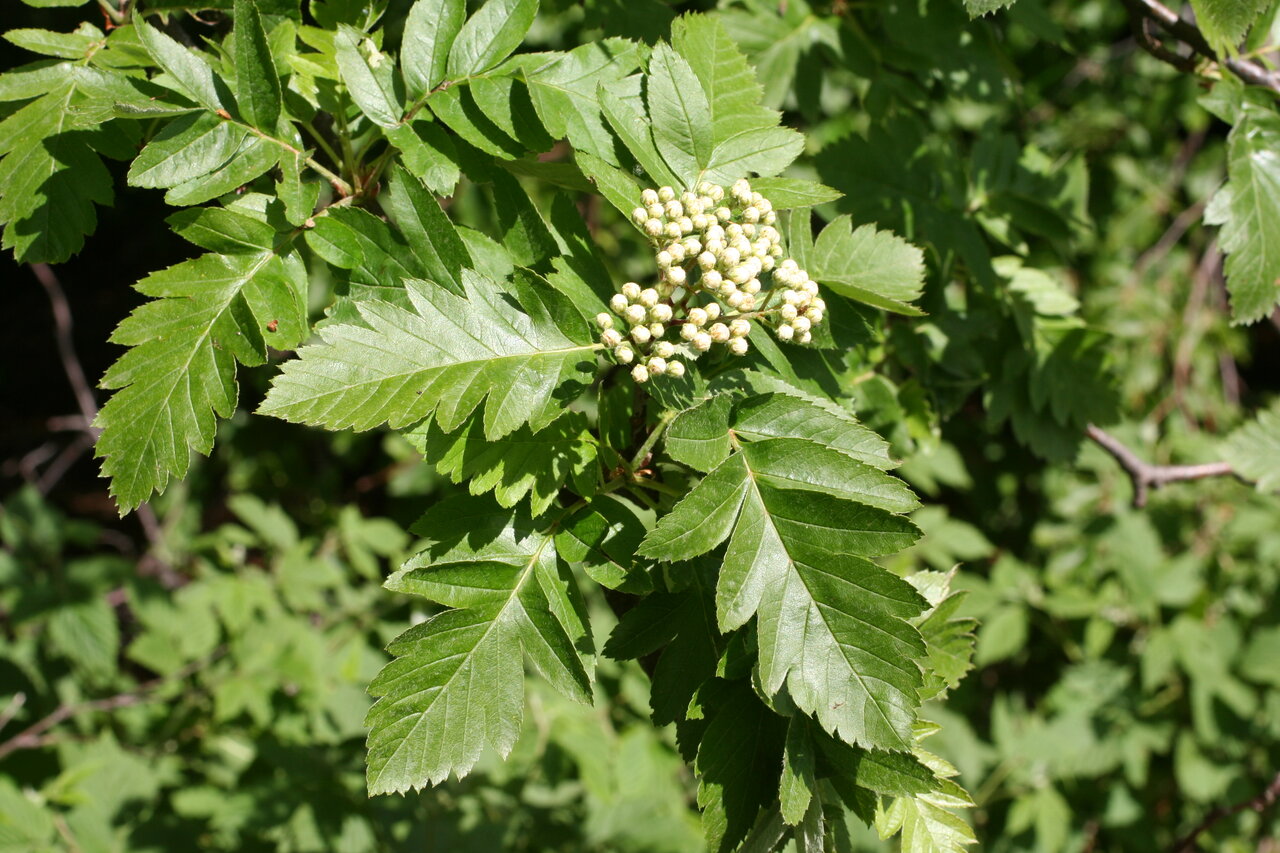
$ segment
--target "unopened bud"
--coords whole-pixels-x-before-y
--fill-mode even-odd
[[[648,313],[643,305],[629,305],[624,312],[624,317],[630,324],[635,325],[645,322]]]
[[[783,341],[789,341],[793,338],[795,331],[791,325],[781,325],[776,331],[777,337]]]
[[[637,364],[632,369],[631,374],[634,380],[638,383],[645,383],[649,378],[649,371],[644,364]]]
[[[672,361],[667,368],[667,375],[668,375],[674,378],[680,378],[684,376],[686,371],[684,363],[679,361]]]
[[[729,327],[731,336],[735,338],[739,338],[747,336],[750,331],[750,324],[747,320],[739,318],[731,321]]]
[[[626,344],[618,345],[614,350],[614,354],[620,363],[624,364],[628,364],[634,360],[634,351],[630,345]]]
[[[694,307],[688,311],[687,317],[690,324],[692,324],[696,327],[700,327],[706,324],[708,320],[708,314],[706,310],[698,307]]]
[[[622,340],[622,335],[618,330],[610,328],[603,331],[600,338],[602,344],[606,347],[612,348],[618,346]]]
[[[691,342],[694,348],[701,352],[706,352],[711,348],[713,341],[712,337],[706,332],[699,332],[694,337]]]
[[[612,316],[607,313],[602,312],[596,315],[595,320],[598,326],[602,329],[612,329],[614,321]]]
[[[646,205],[646,206],[659,203],[659,198],[658,193],[652,189],[646,189],[642,191],[641,196],[642,203]]]
[[[729,342],[729,349],[732,354],[740,356],[745,355],[749,349],[748,341],[744,338],[735,338]]]
[[[652,333],[648,327],[641,325],[636,325],[631,331],[631,337],[636,343],[643,344],[648,343],[652,337]]]
[[[665,374],[667,367],[666,359],[656,356],[649,359],[647,364],[650,374],[655,376]]]
[[[675,346],[669,342],[665,341],[659,341],[654,346],[653,350],[655,355],[664,358],[671,358],[675,351]]]
[[[649,311],[649,319],[654,322],[665,323],[671,320],[673,315],[673,310],[671,306],[664,303],[660,303],[652,307]]]
[[[668,186],[663,186],[658,189],[657,195],[659,200],[664,203],[675,199],[676,195],[672,187]]]
[[[672,267],[666,271],[666,277],[669,282],[676,285],[682,285],[686,282],[687,275],[685,271],[682,267]]]
[[[643,227],[648,218],[648,213],[645,207],[638,207],[633,210],[632,217],[635,222]]]
[[[707,330],[714,342],[724,342],[730,339],[730,332],[728,326],[722,323],[716,323]]]

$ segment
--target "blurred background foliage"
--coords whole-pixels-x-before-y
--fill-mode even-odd
[[[931,268],[922,319],[857,315],[841,339],[849,348],[796,359],[805,380],[850,391],[864,420],[886,433],[927,505],[916,517],[927,538],[897,559],[899,569],[962,567],[954,585],[969,592],[965,612],[981,619],[974,674],[928,717],[944,725],[932,747],[954,763],[978,804],[972,815],[983,851],[1140,851],[1169,848],[1218,806],[1255,798],[1280,768],[1280,505],[1229,478],[1172,485],[1135,510],[1129,478],[1083,431],[1089,421],[1105,425],[1148,460],[1192,462],[1218,458],[1220,438],[1280,392],[1280,326],[1231,327],[1214,231],[1200,225],[1204,205],[1224,176],[1224,126],[1198,103],[1208,87],[1143,53],[1117,0],[1029,0],[972,23],[958,0],[723,2],[722,19],[756,64],[769,100],[811,139],[793,174],[822,180],[847,194],[818,213],[889,226],[926,249]],[[508,763],[488,760],[468,779],[409,797],[364,797],[364,687],[384,660],[383,644],[423,613],[379,585],[413,544],[409,528],[428,505],[458,490],[394,435],[319,433],[252,416],[270,372],[244,370],[239,415],[222,425],[214,454],[144,512],[119,520],[73,421],[77,406],[57,348],[49,301],[32,272],[3,259],[8,305],[0,317],[4,499],[0,535],[0,850],[171,851],[559,850],[683,851],[701,848],[692,784],[670,731],[651,727],[644,669],[601,659],[595,709],[570,704],[532,680],[524,735]],[[117,173],[118,197],[83,254],[56,269],[73,319],[76,354],[92,383],[118,354],[106,336],[140,299],[129,285],[190,251],[162,226],[159,193],[127,188]],[[675,13],[714,5],[630,0],[547,1],[524,49],[564,48],[609,35],[659,39]],[[1280,850],[1278,812],[1242,810],[1200,836],[1201,850]],[[584,202],[585,217],[621,280],[638,274],[645,251],[605,204]],[[9,5],[6,25],[71,30],[90,10]],[[482,189],[463,181],[450,209],[459,222],[487,231],[492,208]],[[393,41],[408,3],[315,0],[338,17],[381,7]],[[849,826],[844,849],[881,849],[866,827]],[[321,269],[312,287],[317,314],[330,293]],[[596,599],[597,625],[611,625],[608,603]],[[3,68],[28,60],[5,44]]]

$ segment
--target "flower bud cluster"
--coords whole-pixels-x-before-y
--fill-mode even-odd
[[[792,259],[785,259],[771,203],[741,178],[728,189],[705,181],[694,191],[677,192],[671,187],[644,190],[632,219],[649,236],[659,271],[659,281],[649,289],[628,281],[610,303],[615,316],[603,312],[596,319],[601,329],[601,341],[621,364],[633,364],[632,375],[640,383],[656,375],[682,376],[687,368],[676,356],[694,359],[722,344],[733,355],[746,355],[752,318],[771,324],[780,340],[810,343],[813,327],[822,322],[826,304],[818,295],[818,287]],[[682,345],[665,340],[667,331],[678,328]]]

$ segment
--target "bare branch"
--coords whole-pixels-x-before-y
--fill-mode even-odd
[[[87,426],[96,439],[97,431],[88,425],[92,423],[97,414],[96,400],[75,351],[72,336],[72,315],[67,301],[57,277],[46,263],[31,264],[32,272],[46,290],[54,315],[57,343],[62,364],[75,395],[78,406]]]
[[[1267,88],[1280,94],[1280,72],[1272,71],[1254,61],[1238,57],[1220,58],[1210,45],[1200,29],[1157,0],[1122,0],[1134,19],[1134,28],[1139,42],[1149,53],[1181,70],[1187,70],[1195,54],[1220,64],[1247,83]],[[1159,43],[1146,28],[1145,21],[1153,21],[1175,39],[1186,45],[1193,53],[1191,57],[1183,57]]]
[[[1150,491],[1172,482],[1195,480],[1221,476],[1238,476],[1228,462],[1217,462],[1194,465],[1154,465],[1146,462],[1116,438],[1093,424],[1089,424],[1086,429],[1088,437],[1112,455],[1131,478],[1134,488],[1133,505],[1139,508],[1145,506]]]
[[[1173,853],[1192,853],[1195,849],[1198,836],[1210,829],[1217,822],[1244,811],[1250,810],[1260,814],[1280,799],[1280,773],[1278,773],[1267,787],[1255,797],[1247,801],[1228,806],[1219,806],[1210,811],[1203,821],[1173,846]]]

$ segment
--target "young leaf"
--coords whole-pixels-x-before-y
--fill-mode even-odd
[[[424,419],[433,412],[442,429],[453,430],[484,402],[484,434],[492,440],[508,434],[527,422],[535,431],[550,423],[561,411],[556,396],[567,383],[588,381],[594,371],[594,351],[598,349],[579,314],[567,315],[551,288],[531,281],[506,287],[467,269],[462,276],[465,300],[436,285],[418,281],[406,282],[410,308],[368,301],[356,305],[367,326],[331,325],[322,330],[323,343],[302,348],[298,358],[285,365],[262,405],[261,412],[296,422],[323,425],[331,429],[369,429],[386,421],[396,429]],[[514,288],[519,298],[518,308],[506,290]]]
[[[874,307],[911,316],[918,316],[922,313],[909,303],[919,298],[923,289],[924,269],[923,252],[890,232],[876,231],[873,225],[864,225],[854,230],[850,216],[846,215],[833,220],[819,235],[815,243],[811,274],[817,280],[841,294]]]
[[[463,24],[466,13],[466,0],[417,0],[411,8],[405,24],[400,57],[407,97],[414,102],[426,95],[444,80],[450,50]]]
[[[88,143],[94,134],[74,128],[71,108],[77,88],[66,78],[45,95],[15,111],[0,123],[0,223],[4,227],[3,244],[20,263],[62,262],[81,249],[85,235],[94,231],[97,221],[94,204],[110,204],[113,199],[110,175]]]
[[[1280,404],[1273,404],[1269,409],[1259,412],[1256,419],[1239,427],[1227,437],[1223,445],[1223,453],[1238,475],[1255,483],[1260,491],[1280,491]]]
[[[256,6],[248,0],[236,0],[234,7],[235,58],[239,93],[238,101],[243,118],[251,125],[269,134],[275,132],[282,105],[281,87],[263,25]]]
[[[590,682],[574,644],[575,640],[555,611],[547,589],[554,588],[559,572],[553,537],[535,528],[525,515],[489,512],[478,520],[470,517],[453,540],[417,556],[386,583],[389,589],[422,595],[453,607],[406,631],[388,647],[396,659],[385,666],[368,688],[378,700],[368,713],[368,787],[370,794],[402,792],[468,774],[487,746],[506,756],[520,731],[524,692],[523,660],[525,655],[548,681],[572,700],[590,702]],[[461,516],[473,516],[483,504],[453,501],[439,504],[428,515],[427,524],[442,518],[456,532]]]
[[[1228,181],[1213,198],[1205,212],[1205,222],[1221,226],[1220,243],[1227,256],[1225,267],[1233,320],[1237,323],[1251,323],[1270,315],[1280,297],[1280,165],[1274,153],[1280,148],[1280,117],[1271,109],[1246,103],[1228,138]]]
[[[466,481],[473,496],[492,491],[500,506],[513,507],[528,495],[532,514],[537,517],[549,508],[562,487],[583,477],[595,468],[598,446],[587,428],[585,415],[571,411],[539,431],[533,432],[526,426],[500,438],[486,439],[480,418],[474,418],[460,430],[447,434],[433,422],[424,423],[405,435],[440,473],[459,483]]]
[[[352,99],[364,114],[374,123],[384,128],[397,127],[404,112],[393,86],[389,67],[373,67],[361,51],[359,46],[364,37],[362,32],[343,24],[333,39],[339,73]]]
[[[929,665],[921,695],[924,701],[936,699],[957,686],[966,673],[972,668],[977,620],[970,617],[957,617],[956,614],[967,596],[967,591],[952,592],[950,586],[954,571],[946,574],[930,571],[918,572],[906,578],[930,603],[932,609],[914,621],[928,647]]]
[[[200,54],[185,47],[167,35],[156,29],[140,17],[133,23],[141,42],[158,65],[166,72],[178,91],[211,112],[234,113],[236,106],[224,81],[217,76],[208,62],[203,59]]]
[[[217,417],[230,417],[236,404],[235,363],[254,365],[264,363],[268,344],[282,349],[294,346],[305,332],[306,276],[300,258],[286,246],[276,246],[274,230],[222,210],[197,229],[188,222],[183,231],[190,237],[223,250],[242,244],[241,252],[207,254],[150,275],[135,286],[142,294],[157,298],[134,311],[114,332],[111,341],[133,347],[108,370],[100,385],[117,390],[100,412],[95,424],[103,430],[95,452],[104,459],[101,472],[112,479],[111,492],[124,512],[134,508],[165,486],[171,476],[183,477],[188,469],[191,448],[208,455],[212,447]],[[238,221],[235,230],[223,226]]]
[[[702,480],[647,536],[639,553],[661,560],[687,559],[710,550],[729,537],[717,591],[717,608],[722,631],[733,630],[756,615],[762,689],[774,696],[785,684],[795,704],[848,742],[887,749],[908,749],[921,678],[917,663],[927,651],[918,633],[907,621],[923,612],[923,602],[909,585],[864,558],[905,548],[917,535],[909,521],[882,511],[817,492],[772,487],[749,450],[734,454]]]
[[[1213,49],[1221,55],[1236,54],[1250,27],[1270,5],[1270,0],[1190,0],[1195,14],[1196,23]]]
[[[477,75],[491,68],[507,57],[523,40],[537,13],[539,0],[489,0],[463,25],[450,49],[447,64],[447,76],[452,80]]]
[[[693,186],[702,170],[711,159],[713,141],[710,123],[711,108],[706,95],[687,61],[666,45],[660,43],[651,54],[647,82],[646,100],[653,130],[653,138],[662,157],[684,186]]]

